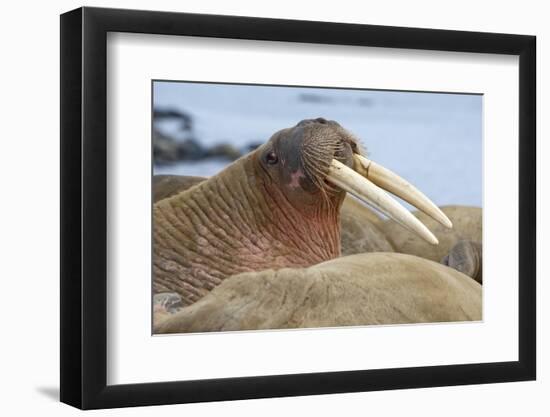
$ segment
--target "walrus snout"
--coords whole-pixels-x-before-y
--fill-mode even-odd
[[[340,126],[337,122],[332,120],[328,120],[322,117],[317,117],[319,118],[311,119],[305,119],[297,123],[297,126],[302,126],[310,124],[326,124]]]
[[[347,166],[353,167],[353,154],[358,152],[358,142],[354,136],[343,128],[337,122],[321,118],[303,120],[297,124],[296,128],[301,138],[300,154],[301,160],[305,173],[312,182],[319,188],[330,192],[335,190],[326,181],[332,160],[336,159]]]
[[[322,138],[320,141],[320,145],[325,145],[331,141],[336,141],[335,150],[336,154],[332,156],[351,167],[353,165],[352,154],[355,153],[361,154],[359,142],[355,136],[346,130],[337,122],[320,117],[315,119],[305,119],[298,123],[297,126],[309,126],[313,131],[310,135],[314,136],[313,141],[320,138],[319,137],[315,138],[315,130],[320,131]]]

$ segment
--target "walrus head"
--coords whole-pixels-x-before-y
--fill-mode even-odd
[[[189,189],[155,204],[154,213],[154,284],[156,292],[177,291],[188,302],[196,301],[226,278],[237,273],[289,267],[306,267],[338,257],[340,253],[340,230],[339,209],[347,192],[380,211],[433,244],[438,244],[437,239],[418,219],[386,193],[384,189],[409,202],[450,228],[451,222],[428,198],[401,177],[364,157],[355,137],[334,121],[318,118],[299,122],[296,126],[277,132],[263,145],[253,152],[239,159],[215,176]]]
[[[294,127],[282,130],[274,134],[269,141],[259,148],[254,155],[256,162],[267,179],[265,183],[268,192],[280,194],[290,203],[293,209],[301,213],[312,215],[318,212],[327,210],[338,209],[344,197],[345,191],[326,180],[333,159],[337,160],[346,165],[353,166],[353,154],[357,148],[357,141],[336,122],[320,118],[312,120],[303,120]]]
[[[444,213],[422,193],[398,175],[365,158],[356,138],[334,121],[318,118],[300,121],[295,127],[282,130],[274,134],[269,141],[256,152],[257,163],[272,182],[268,187],[272,193],[279,189],[295,210],[312,215],[320,211],[329,211],[340,207],[346,192],[350,193],[364,202],[392,218],[405,227],[419,235],[430,243],[437,244],[437,239],[420,221],[388,195],[382,189],[389,191],[420,209],[447,227],[453,226]]]

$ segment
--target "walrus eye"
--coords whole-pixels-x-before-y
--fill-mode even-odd
[[[266,156],[266,163],[270,165],[273,165],[277,163],[278,162],[278,158],[274,151],[270,151]]]

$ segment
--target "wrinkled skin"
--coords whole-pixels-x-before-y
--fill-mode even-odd
[[[374,211],[370,210],[351,196],[346,196],[340,210],[341,228],[341,249],[342,255],[347,255],[370,252],[396,252],[414,255],[427,259],[440,262],[453,268],[473,278],[482,283],[482,208],[463,206],[445,206],[441,208],[453,223],[453,229],[446,229],[437,222],[420,212],[413,212],[437,237],[440,243],[436,246],[427,243],[416,235],[408,231],[393,221],[380,218]],[[171,176],[155,176],[153,179],[154,197],[178,193],[206,179],[199,177]]]
[[[440,264],[414,256],[392,253],[371,253],[348,256],[322,263],[308,268],[272,270],[237,275],[228,279],[204,298],[170,317],[157,323],[154,333],[170,333],[289,328],[392,324],[481,320],[481,285],[464,274]]]
[[[259,271],[270,268],[305,267],[338,257],[340,253],[340,233],[339,210],[345,195],[343,191],[327,184],[325,180],[331,161],[335,159],[349,166],[353,165],[352,154],[357,148],[356,140],[335,122],[317,119],[302,121],[294,127],[277,132],[266,144],[235,162],[217,175],[179,193],[167,192],[168,197],[155,202],[153,210],[154,240],[153,249],[154,292],[177,292],[185,305],[193,304],[230,276],[244,272]],[[178,187],[169,181],[165,188]]]
[[[153,202],[155,203],[165,198],[167,198],[186,190],[191,187],[200,183],[207,179],[206,177],[188,176],[164,175],[157,175],[153,177]]]

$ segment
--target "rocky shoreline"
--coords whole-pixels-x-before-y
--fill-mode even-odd
[[[224,160],[230,162],[255,149],[260,145],[260,142],[251,142],[243,147],[237,147],[232,144],[230,139],[222,140],[218,143],[211,146],[206,146],[202,144],[200,139],[198,139],[193,126],[193,117],[189,114],[169,109],[155,109],[153,113],[153,131],[152,135],[153,145],[153,157],[155,165],[167,165],[184,161],[198,161],[210,159]],[[171,123],[177,123],[179,127],[177,137],[162,132],[161,124],[167,121]]]

